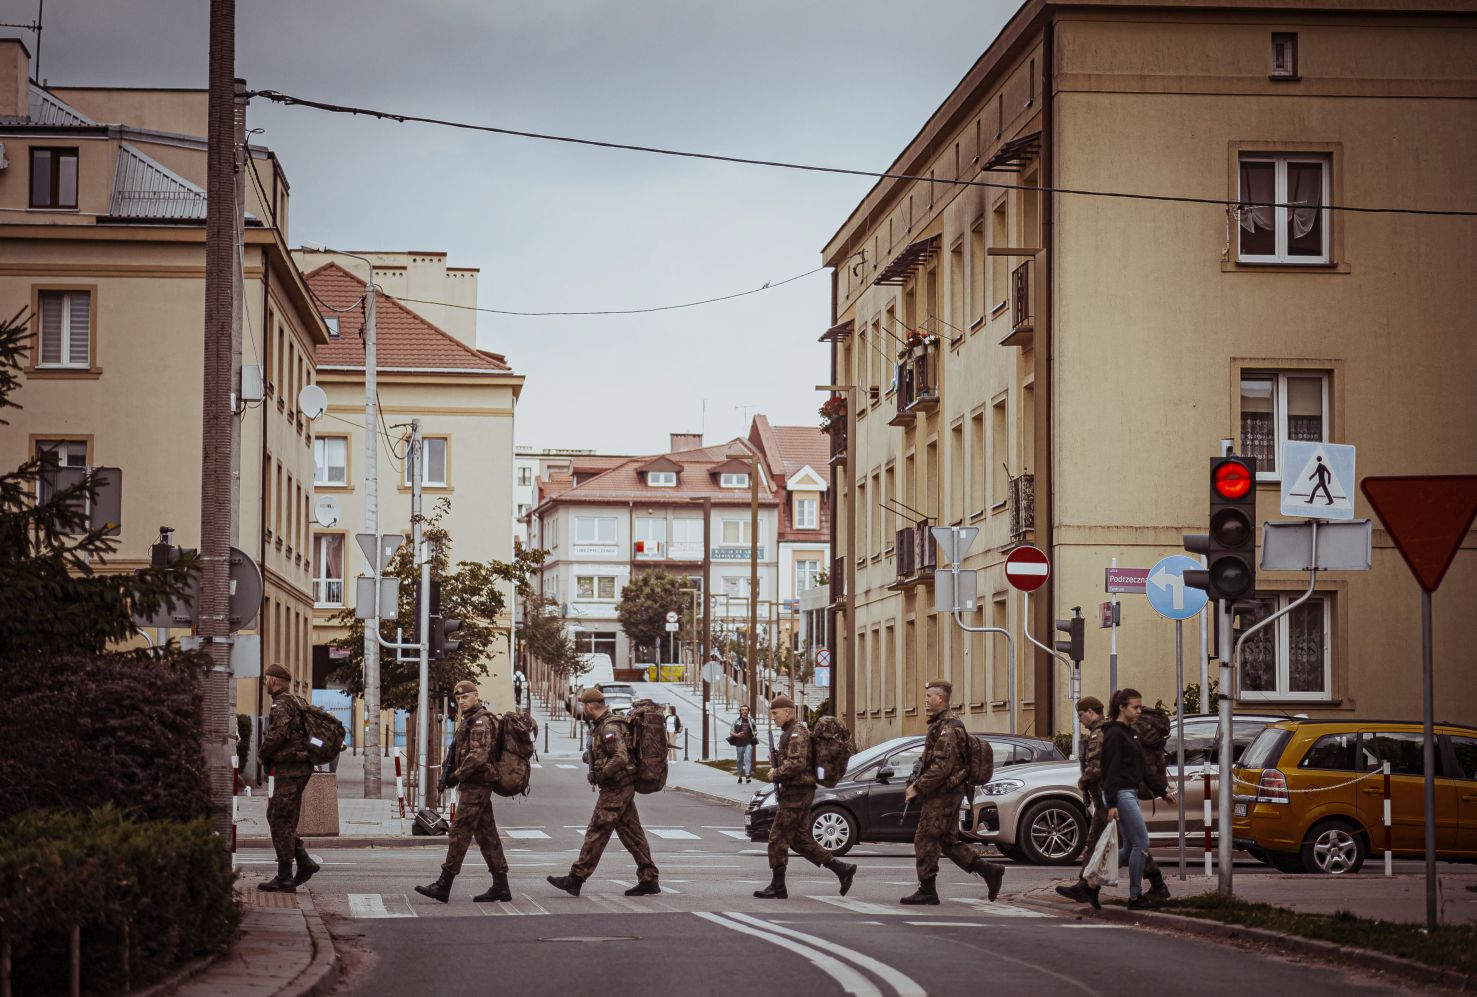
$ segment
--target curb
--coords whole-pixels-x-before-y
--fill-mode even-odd
[[[437,845],[444,845],[447,835],[416,836],[406,835],[386,836],[329,837],[319,838],[304,837],[304,844],[310,848],[322,848],[326,849],[371,847],[392,848]],[[273,848],[271,839],[267,837],[243,837],[238,839],[238,848]]]
[[[329,992],[338,982],[341,972],[341,962],[335,950],[330,936],[308,894],[304,893],[298,896],[300,910],[304,918],[313,947],[313,958],[299,976],[279,992],[277,997],[318,997]]]
[[[742,809],[746,804],[728,798],[686,787],[668,786],[665,791],[676,792],[686,794],[705,801],[721,804]]]
[[[1470,975],[1367,949],[1352,948],[1325,941],[1300,937],[1269,930],[1162,912],[1144,913],[1110,905],[1098,911],[1078,905],[1071,906],[1028,895],[1018,895],[1014,901],[1044,912],[1093,919],[1142,928],[1178,931],[1224,941],[1252,941],[1268,945],[1282,952],[1339,961],[1425,983],[1434,983],[1464,991],[1477,985],[1477,981]]]
[[[219,952],[202,957],[184,965],[163,979],[142,990],[133,991],[133,997],[160,997],[204,972],[222,958],[229,951],[228,947]]]

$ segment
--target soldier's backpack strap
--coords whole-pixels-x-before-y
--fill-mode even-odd
[[[961,764],[966,797],[972,809],[974,800],[973,794],[974,790],[973,781],[970,777],[970,762],[969,753],[971,749],[968,739],[972,736],[963,721],[956,716],[950,719],[951,725],[957,726],[964,735],[965,740],[961,742]]]

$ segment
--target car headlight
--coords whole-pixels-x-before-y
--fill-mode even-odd
[[[756,808],[761,808],[774,805],[774,791],[770,789],[756,792],[754,799],[754,804]]]
[[[979,788],[978,792],[985,796],[1004,796],[1024,788],[1025,782],[1018,779],[1003,779],[993,781]]]

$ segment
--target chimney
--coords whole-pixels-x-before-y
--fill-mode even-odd
[[[18,38],[0,38],[0,120],[19,118],[24,119],[29,116],[29,86],[30,54],[24,43]]]
[[[677,433],[669,433],[669,452],[676,452],[701,448],[703,444],[703,433]]]

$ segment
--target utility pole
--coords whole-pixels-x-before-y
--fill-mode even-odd
[[[749,669],[749,705],[751,717],[757,716],[758,669],[757,650],[757,607],[759,595],[759,531],[758,492],[759,468],[757,451],[751,451],[751,538],[749,612],[749,638],[748,647]]]
[[[424,532],[422,510],[423,446],[420,419],[412,419],[410,453],[412,483],[412,518],[414,559],[419,566],[420,593],[418,618],[419,672],[417,711],[418,768],[422,800],[427,800],[430,790],[428,754],[429,716],[428,680],[430,635],[430,559],[424,548]]]
[[[200,547],[201,575],[197,632],[212,661],[202,697],[202,746],[209,776],[213,828],[226,844],[231,840],[233,783],[231,759],[235,726],[232,705],[229,611],[229,555],[233,535],[232,500],[236,467],[234,395],[237,373],[233,368],[233,315],[235,311],[233,261],[237,255],[234,50],[235,0],[210,0],[207,187],[202,402],[202,458]]]
[[[705,497],[703,501],[703,564],[702,597],[703,601],[701,646],[702,658],[699,668],[705,670],[711,655],[711,608],[712,604],[711,583],[712,573],[711,550],[711,498]],[[707,675],[700,670],[702,681],[702,704],[703,710],[702,733],[702,756],[705,760],[710,758],[710,727],[709,710],[711,687]]]
[[[380,799],[382,766],[380,736],[380,661],[378,605],[380,580],[378,529],[378,426],[376,358],[376,298],[374,268],[371,261],[364,296],[365,433],[364,445],[365,531],[376,538],[375,560],[370,566],[375,586],[373,615],[365,624],[364,647],[364,706],[366,725],[364,744],[364,794],[366,799]]]

